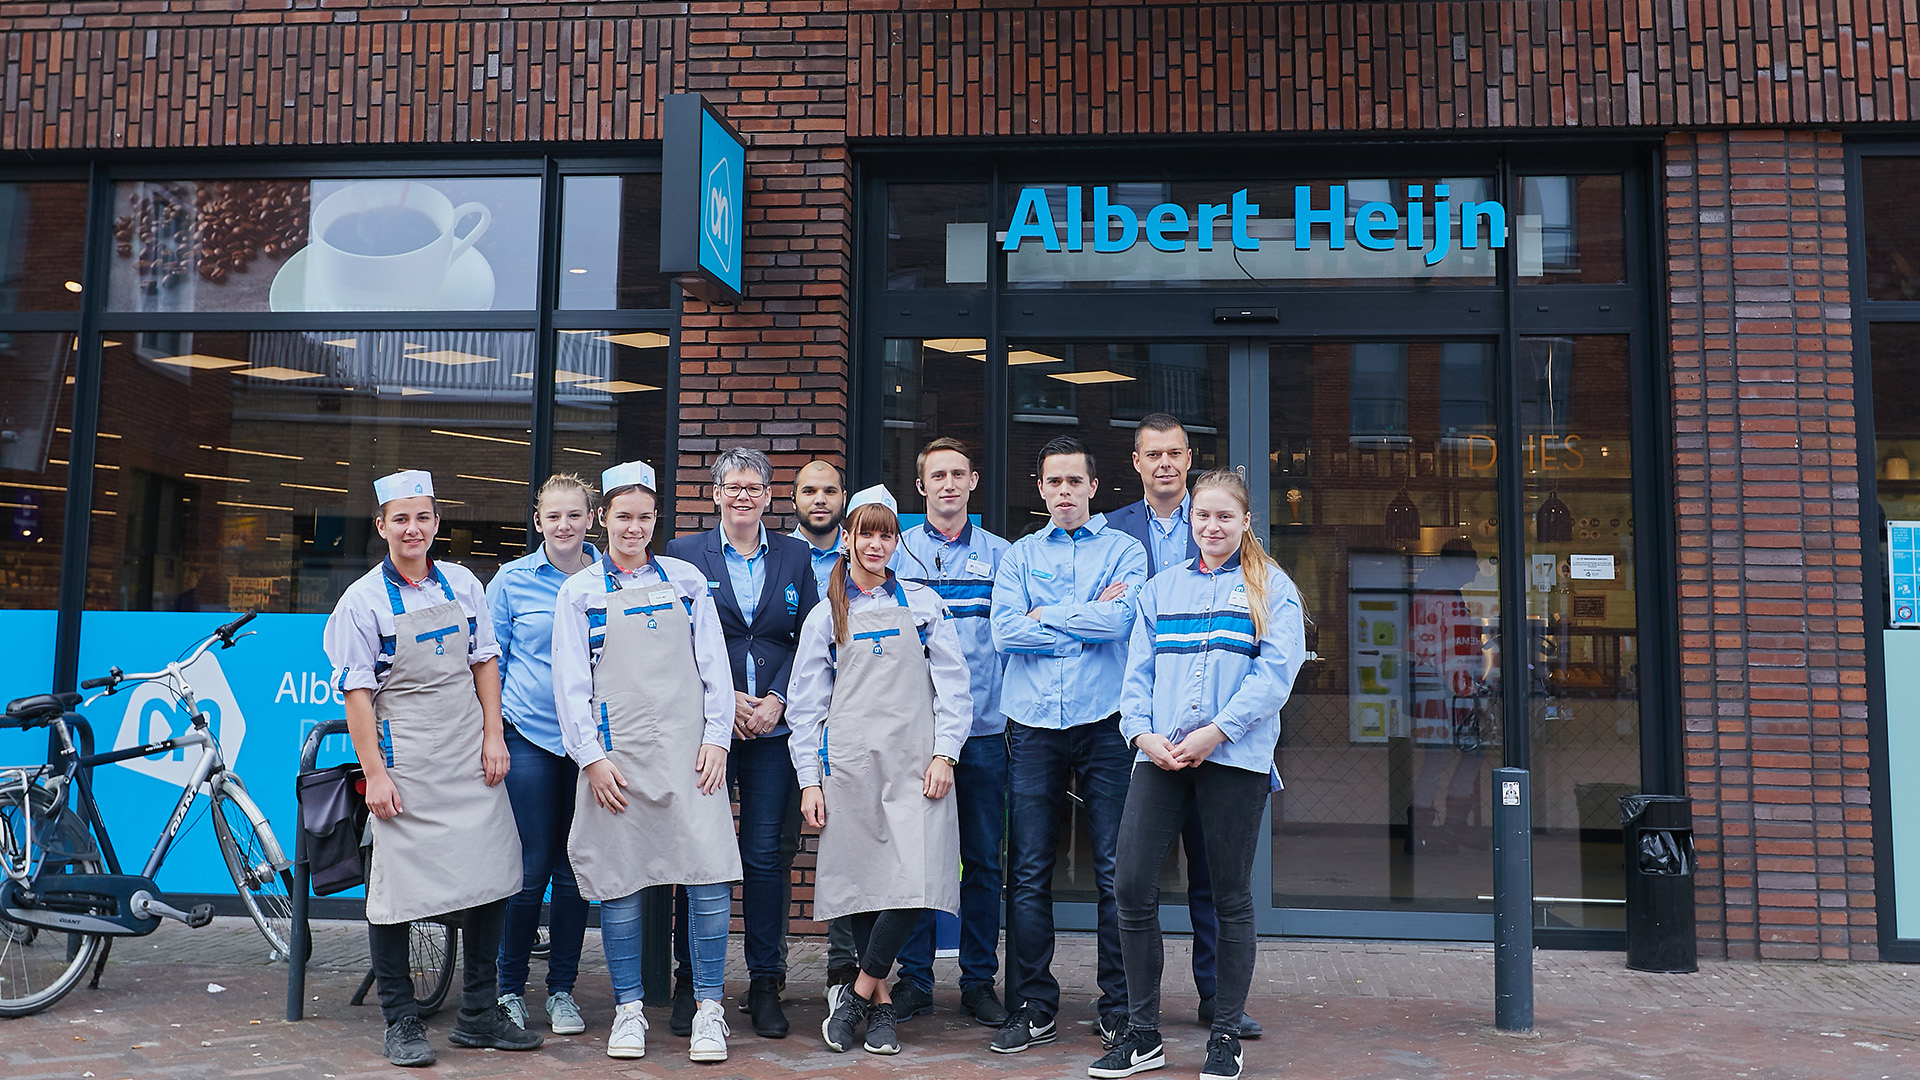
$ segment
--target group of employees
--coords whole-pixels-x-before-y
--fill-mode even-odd
[[[1052,887],[1063,799],[1079,801],[1089,827],[1098,904],[1098,1078],[1125,1077],[1166,1064],[1160,1028],[1159,874],[1177,836],[1186,848],[1200,1022],[1210,1030],[1202,1077],[1239,1077],[1243,1041],[1261,1033],[1244,1012],[1256,953],[1250,875],[1284,706],[1305,653],[1301,597],[1251,529],[1251,494],[1238,472],[1208,471],[1189,487],[1192,452],[1180,421],[1162,412],[1139,422],[1133,457],[1144,499],[1108,516],[1089,512],[1099,481],[1093,454],[1072,436],[1044,446],[1035,469],[1049,524],[1012,544],[970,523],[967,506],[980,477],[966,445],[939,437],[916,460],[926,521],[903,530],[895,497],[882,486],[848,496],[838,467],[816,460],[796,475],[794,534],[767,532],[774,471],[760,451],[728,448],[711,469],[720,526],[651,549],[660,511],[654,469],[634,461],[604,471],[599,489],[570,474],[547,479],[535,503],[540,548],[501,567],[490,585],[429,554],[439,522],[430,475],[407,470],[376,481],[377,527],[389,557],[347,588],[324,631],[374,821],[366,916],[390,1062],[417,1067],[434,1061],[409,980],[408,922],[457,915],[467,944],[454,1046],[534,1050],[524,992],[544,901],[550,897],[546,1014],[555,1034],[587,1030],[574,994],[590,901],[597,902],[615,1007],[605,1053],[619,1059],[645,1056],[639,895],[647,886],[675,885],[675,982],[669,1026],[697,1063],[728,1058],[723,982],[733,884],[741,883],[749,987],[739,1002],[760,1037],[783,1038],[789,874],[802,823],[819,831],[813,911],[831,926],[824,1043],[835,1052],[899,1053],[896,1022],[931,1010],[934,912],[959,915],[961,1005],[994,1032],[989,1049],[1012,1054],[1057,1039]],[[1009,903],[1011,1011],[995,996],[1004,843]]]

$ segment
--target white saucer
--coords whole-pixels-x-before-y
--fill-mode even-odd
[[[437,297],[429,302],[407,305],[373,305],[309,304],[306,294],[306,275],[310,248],[302,248],[281,267],[270,286],[269,307],[274,312],[374,310],[490,310],[495,297],[496,281],[491,265],[482,253],[470,248],[454,261],[447,274]]]

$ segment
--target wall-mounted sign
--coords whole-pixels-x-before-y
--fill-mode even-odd
[[[685,289],[706,299],[738,300],[743,294],[745,141],[699,94],[668,95],[663,102],[663,157],[660,268],[662,273],[676,276]]]
[[[1244,187],[1217,203],[1200,202],[1191,207],[1164,201],[1143,212],[1111,199],[1108,186],[1093,186],[1090,199],[1082,186],[1066,186],[1064,213],[1056,218],[1047,187],[1023,187],[1002,241],[1002,250],[1016,253],[1026,241],[1039,241],[1047,252],[1082,252],[1089,244],[1095,253],[1125,253],[1143,239],[1160,252],[1210,251],[1223,240],[1235,251],[1259,252],[1265,230],[1255,227],[1261,211]],[[1322,204],[1308,185],[1295,185],[1291,224],[1292,249],[1305,253],[1320,247],[1345,251],[1350,240],[1365,251],[1417,251],[1427,266],[1436,265],[1455,251],[1505,248],[1508,237],[1507,212],[1501,203],[1477,198],[1452,203],[1450,184],[1436,183],[1429,202],[1425,184],[1408,184],[1403,202],[1368,200],[1350,208],[1346,185],[1331,185]]]
[[[1894,520],[1887,523],[1889,600],[1888,617],[1889,625],[1895,627],[1920,627],[1920,521]]]

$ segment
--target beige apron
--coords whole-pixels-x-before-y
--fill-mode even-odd
[[[568,851],[582,897],[596,901],[622,899],[650,886],[665,884],[695,885],[741,881],[742,871],[729,797],[724,785],[712,794],[699,793],[696,764],[706,723],[704,689],[693,651],[693,629],[687,606],[655,560],[649,564],[661,580],[621,591],[611,561],[602,561],[608,593],[604,640],[594,672],[592,708],[603,750],[627,781],[627,809],[617,815],[599,805],[585,779],[578,785]]]
[[[932,759],[934,740],[933,686],[926,650],[898,582],[890,586],[898,603],[849,614],[849,641],[836,647],[836,671],[822,753],[826,763],[823,791],[827,815],[818,848],[814,917],[822,921],[860,912],[922,907],[958,914],[960,861],[957,807],[953,794],[934,801],[923,795],[924,775]]]
[[[398,792],[403,812],[390,819],[374,819],[372,864],[365,912],[370,923],[395,924],[458,911],[508,897],[520,890],[523,876],[521,846],[505,785],[487,786],[482,765],[484,718],[469,663],[469,618],[436,567],[431,576],[446,593],[447,601],[421,611],[405,612],[396,584],[385,580],[395,622],[393,664],[386,682],[372,694],[386,766]]]

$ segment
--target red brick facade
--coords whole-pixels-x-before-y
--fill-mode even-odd
[[[1721,4],[1295,3],[1228,5],[973,2],[437,3],[432,0],[132,0],[90,3],[13,0],[0,10],[0,163],[99,151],[393,147],[611,144],[657,138],[660,96],[693,89],[711,97],[750,139],[747,301],[733,308],[689,304],[682,327],[681,505],[705,499],[698,469],[719,441],[756,441],[784,466],[845,453],[852,312],[854,155],[861,140],[954,137],[1492,132],[1517,139],[1600,128],[1664,139],[1683,693],[1688,780],[1700,813],[1702,947],[1740,957],[1874,957],[1876,944],[1852,384],[1841,124],[1906,125],[1920,104],[1907,59],[1920,47],[1920,12],[1909,4],[1730,1]]]

